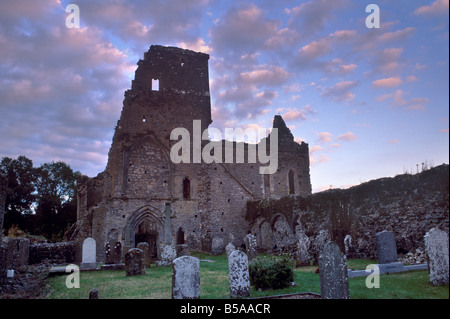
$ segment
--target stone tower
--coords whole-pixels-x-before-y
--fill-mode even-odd
[[[175,128],[184,128],[193,136],[193,122],[198,121],[202,133],[212,122],[209,87],[208,63],[209,55],[172,47],[152,46],[139,62],[131,89],[126,91],[121,116],[117,124],[109,154],[106,170],[94,178],[83,177],[79,180],[78,195],[78,220],[72,237],[80,240],[92,236],[97,242],[97,255],[100,261],[104,258],[103,248],[108,241],[112,244],[117,241],[121,242],[125,252],[143,241],[149,243],[150,255],[157,260],[161,256],[161,244],[186,245],[190,248],[210,251],[212,239],[216,237],[222,238],[225,243],[230,241],[239,246],[250,228],[245,218],[247,200],[296,194],[305,196],[311,194],[308,147],[307,143],[297,144],[280,115],[274,118],[274,127],[278,128],[279,162],[277,173],[270,175],[260,175],[258,163],[215,163],[195,162],[174,164],[170,158],[170,150],[177,141],[171,140],[170,135]],[[220,141],[221,147],[231,142],[234,150],[238,146],[233,142]],[[189,153],[194,157],[192,145]],[[249,145],[245,143],[244,148],[247,152]],[[209,141],[201,141],[204,146]]]

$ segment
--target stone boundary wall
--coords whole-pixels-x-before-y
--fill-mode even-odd
[[[375,233],[385,230],[394,232],[399,255],[424,251],[424,236],[431,228],[436,227],[449,233],[449,165],[444,164],[414,175],[406,174],[390,178],[377,179],[348,189],[335,189],[313,194],[307,197],[289,196],[278,199],[248,202],[246,218],[249,222],[251,231],[257,238],[257,244],[259,248],[272,253],[294,253],[297,242],[306,235],[310,240],[309,255],[316,256],[321,244],[325,237],[337,241],[342,251],[347,250],[347,255],[351,258],[377,258]],[[346,235],[351,235],[351,243],[345,247],[344,240]]]
[[[29,264],[36,264],[45,263],[60,264],[71,263],[75,262],[76,250],[76,242],[58,242],[56,243],[35,243],[30,245],[29,254]]]

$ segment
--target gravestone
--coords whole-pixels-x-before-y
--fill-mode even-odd
[[[89,299],[98,299],[98,293],[99,293],[98,289],[95,288],[91,290],[89,294]]]
[[[249,263],[250,262],[255,258],[259,255],[258,254],[256,248],[256,238],[255,236],[251,234],[247,234],[244,239],[244,244],[245,242],[247,253]]]
[[[113,260],[114,264],[118,264],[121,263],[122,259],[122,245],[120,241],[117,241],[112,249],[112,262]]]
[[[146,242],[140,242],[137,246],[137,248],[141,249],[144,253],[144,264],[146,267],[150,267],[151,261],[150,255],[149,244]]]
[[[433,227],[430,231],[425,234],[424,239],[425,243],[425,247],[428,257],[429,279],[431,284],[435,286],[444,285],[449,283],[449,238],[447,233],[443,231]]]
[[[218,255],[222,254],[224,247],[224,242],[223,238],[219,237],[214,237],[212,240],[211,249],[211,253],[214,255]]]
[[[352,243],[352,238],[351,236],[347,234],[344,239],[344,244],[345,254],[348,258],[352,253],[353,248]]]
[[[228,260],[229,270],[229,275],[230,295],[232,298],[247,297],[250,295],[250,283],[249,279],[248,258],[244,252],[240,250],[234,250],[230,255]]]
[[[331,239],[329,232],[326,230],[320,230],[319,232],[312,242],[311,249],[313,255],[312,257],[313,261],[313,265],[318,265],[318,260],[321,253],[326,243],[330,241]]]
[[[107,241],[105,245],[105,264],[114,264],[113,260],[112,259],[112,254],[111,245],[109,241]]]
[[[137,248],[133,248],[133,249],[128,250],[126,254],[125,255],[125,264],[126,276],[129,276],[144,275],[145,273],[144,257],[144,253],[141,249]]]
[[[380,232],[376,234],[376,244],[378,256],[378,264],[384,264],[388,263],[397,262],[398,257],[397,256],[397,251],[395,237],[394,233],[389,231],[383,230],[385,231]]]
[[[273,243],[272,230],[270,224],[271,223],[265,222],[261,224],[261,248],[266,251],[269,252],[273,249]]]
[[[200,262],[198,258],[191,256],[183,256],[177,258],[173,261],[172,268],[172,299],[200,299]]]
[[[320,277],[321,297],[324,299],[349,299],[349,291],[347,267],[347,263],[346,258],[340,250],[338,245],[334,242],[328,242],[324,247],[320,256],[319,257],[319,271]]]
[[[310,240],[308,236],[306,235],[304,231],[300,231],[297,235],[298,240],[296,246],[295,259],[296,263],[296,267],[305,266],[309,266],[310,264],[310,256],[309,252]]]
[[[177,258],[177,255],[175,245],[171,244],[162,244],[161,242],[160,246],[161,252],[160,256],[160,260],[157,261],[157,266],[168,266],[172,265],[173,260]]]
[[[236,249],[234,245],[231,242],[227,244],[225,248],[227,258],[229,258],[229,255]]]
[[[80,265],[80,269],[85,270],[97,269],[96,252],[96,242],[94,238],[88,237],[83,241],[82,250],[82,262]]]

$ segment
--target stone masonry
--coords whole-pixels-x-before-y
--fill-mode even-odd
[[[93,237],[97,242],[97,259],[103,262],[106,242],[121,241],[124,254],[140,242],[148,242],[150,257],[157,261],[161,256],[161,245],[170,240],[173,245],[187,245],[188,249],[201,249],[205,238],[222,238],[225,244],[231,237],[236,248],[242,245],[243,239],[250,229],[246,216],[247,201],[282,196],[291,194],[305,196],[311,194],[308,144],[295,142],[293,136],[280,115],[274,116],[273,127],[278,129],[278,171],[270,175],[260,174],[259,169],[269,164],[261,164],[258,158],[254,164],[247,161],[249,144],[222,140],[216,143],[224,150],[226,145],[231,145],[234,156],[242,146],[245,162],[241,163],[225,163],[223,150],[221,163],[194,162],[195,151],[192,141],[194,130],[204,131],[212,123],[209,85],[208,54],[172,47],[152,45],[139,62],[130,90],[126,90],[121,115],[116,125],[105,171],[92,178],[83,175],[78,182],[78,202],[77,221],[68,240],[76,240],[81,243],[85,237]],[[174,128],[184,128],[190,137],[190,163],[174,163],[170,158],[170,150],[179,141],[170,137]],[[210,140],[202,140],[202,147],[208,144]],[[268,138],[261,140],[260,145],[267,142]],[[165,214],[169,208],[171,214]]]

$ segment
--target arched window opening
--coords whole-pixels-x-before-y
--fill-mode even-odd
[[[183,244],[185,243],[184,238],[184,232],[181,227],[180,227],[177,232],[176,237],[176,242],[178,245]]]
[[[289,190],[289,194],[295,194],[295,189],[294,176],[294,172],[291,170],[289,170],[288,176]]]
[[[190,182],[189,178],[186,177],[183,181],[183,199],[190,199]]]

